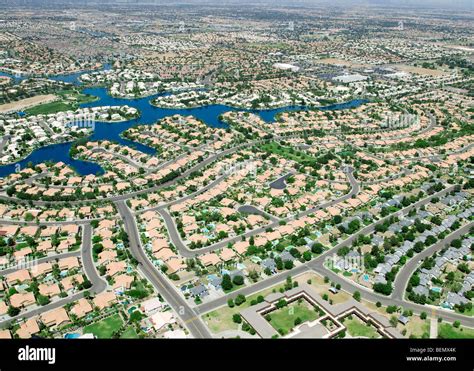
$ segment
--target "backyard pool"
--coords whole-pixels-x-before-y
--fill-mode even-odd
[[[67,333],[69,334],[65,334],[64,338],[67,339],[75,339],[80,337],[82,335],[78,333]]]

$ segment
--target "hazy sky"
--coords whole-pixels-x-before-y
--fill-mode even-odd
[[[465,9],[474,10],[474,0],[0,0],[0,4],[6,5],[31,4],[47,4],[51,5],[61,3],[94,4],[129,3],[134,4],[138,3],[149,4],[153,3],[170,5],[175,4],[210,4],[214,3],[220,5],[230,4],[235,5],[241,3],[252,5],[275,5],[279,6],[286,5],[302,5],[309,6],[312,4],[318,5],[339,6],[376,5],[380,6],[401,7],[429,7],[459,9]]]

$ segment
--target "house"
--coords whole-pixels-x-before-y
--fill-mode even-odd
[[[0,316],[5,315],[8,311],[8,305],[4,302],[6,301],[0,301]]]
[[[227,262],[233,259],[236,255],[234,251],[232,249],[228,248],[223,248],[220,254],[220,258],[225,262]]]
[[[236,252],[240,255],[242,255],[246,253],[249,246],[249,242],[247,241],[239,241],[235,243],[233,247]]]
[[[220,277],[214,277],[210,279],[209,283],[216,289],[220,289],[221,287],[222,282],[222,278]]]
[[[54,326],[56,327],[70,322],[69,316],[64,308],[58,308],[53,310],[52,310],[42,314],[40,318],[41,318],[41,320],[46,326],[50,327]]]
[[[68,276],[64,278],[60,281],[62,285],[64,290],[67,291],[72,290],[76,285],[84,283],[84,279],[82,275],[78,273],[71,276]]]
[[[61,259],[58,261],[59,269],[62,270],[69,270],[75,268],[79,268],[80,266],[78,258],[74,256],[70,257]]]
[[[31,292],[28,292],[24,293],[19,293],[13,294],[10,298],[10,304],[14,307],[18,308],[25,307],[35,304],[35,297],[33,293]]]
[[[176,321],[171,311],[167,311],[165,312],[158,312],[151,316],[150,320],[155,330],[158,331],[167,325],[169,325],[175,323]]]
[[[123,292],[126,290],[130,289],[131,285],[134,281],[134,277],[127,274],[122,274],[115,277],[113,287],[115,291]]]
[[[40,294],[44,296],[50,297],[55,296],[60,294],[61,292],[59,285],[54,283],[50,283],[52,284],[40,284],[38,287]]]
[[[40,332],[40,330],[36,320],[36,318],[31,318],[25,322],[22,323],[16,333],[19,337],[23,339],[27,339],[31,338],[31,336]]]
[[[101,310],[107,307],[109,307],[116,303],[117,300],[114,292],[106,291],[97,295],[93,300],[94,307],[96,307],[100,309]]]
[[[48,273],[52,272],[53,267],[51,263],[49,262],[43,262],[45,263],[41,263],[35,266],[31,269],[31,275],[35,278]]]
[[[280,258],[281,258],[283,262],[288,261],[293,261],[296,259],[287,251],[282,251],[284,252],[280,253]]]
[[[167,273],[169,274],[173,274],[181,270],[186,268],[186,264],[181,259],[175,258],[176,259],[171,259],[166,262],[166,266],[168,267]]]
[[[116,251],[112,250],[104,250],[98,254],[98,263],[101,264],[106,264],[114,260],[117,256],[117,255]]]
[[[469,299],[465,298],[464,296],[460,295],[457,293],[449,292],[446,298],[445,303],[451,308],[455,306],[455,305],[466,304],[469,302]]]
[[[9,274],[5,276],[6,281],[9,286],[13,286],[13,285],[26,282],[30,280],[31,278],[29,271],[26,269],[21,269]]]
[[[219,256],[215,253],[211,253],[200,256],[199,258],[198,258],[204,266],[217,265],[220,261],[220,260]]]
[[[10,332],[7,328],[7,330],[0,330],[0,339],[11,339],[12,337]]]
[[[82,318],[87,314],[93,311],[93,309],[90,303],[84,298],[80,298],[72,308],[71,311],[72,315],[73,314],[78,318]]]
[[[420,285],[417,286],[413,288],[413,292],[417,295],[428,297],[429,293],[429,291],[427,287]]]
[[[202,284],[199,284],[190,289],[190,292],[193,297],[203,297],[208,295],[209,293],[206,287]]]
[[[162,308],[163,304],[158,298],[152,298],[145,301],[140,304],[140,307],[145,314],[148,315]]]
[[[268,269],[272,274],[276,272],[277,270],[276,264],[274,260],[270,258],[268,258],[261,261],[261,265],[264,270],[266,270]]]
[[[118,262],[113,262],[109,263],[106,267],[108,276],[112,277],[117,274],[126,270],[127,264],[125,261],[120,261]]]

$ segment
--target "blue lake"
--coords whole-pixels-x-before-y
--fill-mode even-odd
[[[172,109],[158,108],[151,105],[150,101],[158,95],[150,96],[145,98],[133,99],[114,98],[108,94],[105,87],[83,88],[83,93],[97,96],[99,100],[81,105],[80,107],[91,107],[108,105],[112,106],[127,105],[138,109],[141,115],[136,119],[118,123],[105,123],[101,122],[95,123],[95,130],[88,139],[92,141],[99,140],[108,140],[132,147],[151,155],[155,154],[156,150],[145,145],[122,138],[120,134],[129,128],[136,125],[149,125],[164,117],[176,114],[191,115],[201,120],[211,127],[223,128],[228,126],[219,120],[220,115],[229,111],[248,111],[259,115],[265,121],[270,123],[278,113],[286,111],[298,111],[312,109],[304,106],[292,106],[266,110],[245,110],[223,105],[211,105],[203,107],[186,109]],[[21,170],[30,163],[35,164],[48,161],[57,162],[64,162],[76,170],[79,175],[98,174],[104,173],[102,167],[96,163],[72,159],[68,154],[73,143],[63,143],[46,146],[35,150],[26,158],[16,163],[0,167],[0,178],[15,172],[19,165]],[[333,110],[355,108],[367,102],[367,100],[355,100],[344,103],[336,104],[318,108],[322,110]],[[80,85],[78,78],[83,72],[74,74],[50,77],[54,79]]]

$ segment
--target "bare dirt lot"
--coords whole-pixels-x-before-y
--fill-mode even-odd
[[[48,95],[39,95],[34,97],[28,98],[14,102],[4,104],[0,106],[0,113],[6,113],[19,111],[41,104],[52,102],[58,99],[57,95],[50,94]]]

